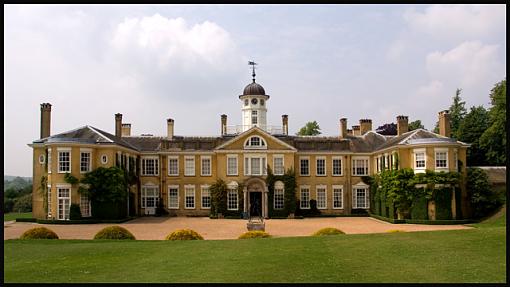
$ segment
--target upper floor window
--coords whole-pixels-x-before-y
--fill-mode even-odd
[[[71,172],[71,160],[70,153],[71,155],[71,151],[70,149],[68,150],[58,150],[58,172],[60,173],[64,173]]]
[[[148,157],[146,158],[142,158],[142,175],[158,175],[159,173],[159,159],[156,157]]]
[[[319,176],[325,176],[326,174],[326,158],[324,157],[317,157],[316,160],[316,175]]]
[[[48,173],[51,173],[52,168],[51,164],[52,162],[52,158],[51,153],[52,155],[52,149],[50,148],[48,148],[47,164],[48,166]]]
[[[201,175],[204,176],[210,176],[211,174],[211,157],[209,156],[202,156],[201,159]]]
[[[417,170],[425,170],[426,164],[426,158],[425,149],[418,149],[414,150],[414,168]]]
[[[172,157],[168,156],[168,175],[171,176],[177,176],[179,175],[179,171],[178,164],[179,164],[178,157],[176,156]]]
[[[265,156],[255,155],[251,155],[249,156],[245,156],[245,175],[263,175],[267,174],[266,163],[266,158]]]
[[[307,158],[300,158],[300,175],[309,175],[309,159]]]
[[[275,155],[273,158],[273,164],[274,174],[277,175],[283,175],[284,173],[284,160],[283,156],[279,155],[280,156]]]
[[[332,172],[333,176],[341,176],[342,174],[342,158],[340,157],[333,157],[332,162]]]
[[[89,172],[91,169],[91,152],[89,151],[81,151],[80,154],[80,172],[83,173]]]
[[[252,124],[257,124],[258,122],[258,112],[256,111],[252,111],[251,117],[252,121]]]
[[[185,166],[184,175],[187,176],[194,176],[195,174],[195,156],[185,156]]]
[[[238,175],[238,159],[237,155],[227,155],[227,175]]]
[[[260,137],[256,136],[251,136],[245,143],[245,147],[250,148],[265,148],[266,146],[266,144],[264,140]]]
[[[368,169],[369,171],[368,162],[368,158],[365,158],[353,157],[352,162],[352,174],[355,176],[364,176],[368,175]]]
[[[435,149],[435,167],[438,168],[448,168],[448,150],[446,149]]]

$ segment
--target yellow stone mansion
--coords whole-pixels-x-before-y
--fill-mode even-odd
[[[284,195],[285,185],[281,182],[275,182],[272,203],[268,198],[268,188],[265,180],[268,165],[276,176],[291,168],[295,169],[297,182],[296,195],[301,209],[310,208],[310,200],[316,200],[317,208],[324,214],[351,214],[355,209],[369,209],[369,188],[360,178],[377,173],[384,169],[390,169],[397,168],[413,168],[415,172],[434,171],[459,171],[466,177],[466,150],[468,145],[450,138],[450,121],[448,111],[439,112],[439,135],[423,129],[408,131],[408,116],[396,116],[398,135],[388,136],[379,134],[372,130],[372,120],[362,119],[348,130],[346,118],[339,119],[339,132],[337,136],[296,136],[288,134],[288,115],[282,115],[282,126],[269,126],[266,122],[267,105],[270,97],[254,78],[240,96],[242,124],[238,126],[227,126],[227,115],[221,115],[221,134],[216,137],[187,137],[174,134],[174,119],[167,119],[167,136],[131,135],[131,125],[122,121],[122,114],[115,114],[115,130],[113,134],[91,126],[85,126],[59,134],[50,135],[51,103],[41,103],[41,137],[28,145],[33,148],[33,214],[35,218],[64,220],[69,219],[69,208],[71,203],[79,203],[83,217],[92,215],[90,200],[78,193],[78,188],[67,183],[63,178],[67,172],[77,178],[96,168],[118,165],[135,171],[138,176],[138,183],[130,187],[132,210],[129,215],[153,215],[160,200],[171,215],[209,215],[211,204],[210,186],[222,178],[227,184],[227,209],[260,214],[268,218],[269,204],[276,210],[284,208]],[[460,187],[462,206],[456,206],[452,199],[452,211],[459,207],[466,215],[467,197],[464,182]],[[48,192],[46,209],[38,184],[41,177],[46,177]],[[242,192],[236,191],[242,187]]]

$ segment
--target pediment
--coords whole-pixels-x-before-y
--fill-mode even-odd
[[[284,142],[268,133],[257,127],[252,127],[252,128],[238,135],[226,142],[216,148],[216,150],[283,150],[296,151],[296,148]],[[253,136],[257,136],[263,139],[265,143],[265,146],[258,148],[251,148],[245,147],[245,142]]]

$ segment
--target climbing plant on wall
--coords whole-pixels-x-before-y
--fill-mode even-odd
[[[296,209],[296,195],[295,195],[297,183],[296,182],[295,172],[293,168],[288,169],[283,175],[274,175],[270,167],[268,165],[267,172],[266,183],[268,187],[268,200],[269,216],[272,217],[276,216],[287,217],[290,213],[294,213]],[[277,181],[283,182],[284,186],[284,208],[281,210],[274,210],[274,186]]]

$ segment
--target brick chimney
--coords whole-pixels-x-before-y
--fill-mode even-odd
[[[353,133],[353,130],[351,129],[347,129],[347,135],[351,135],[352,137]]]
[[[439,134],[443,136],[450,137],[452,137],[451,136],[450,115],[448,110],[445,110],[438,113],[439,117]]]
[[[400,135],[409,131],[408,122],[408,116],[399,115],[398,117],[397,115],[397,135]]]
[[[122,135],[122,114],[118,113],[116,114],[115,115],[115,136],[117,137],[121,137]]]
[[[223,136],[227,134],[227,116],[226,114],[222,114],[221,117],[221,135]]]
[[[50,136],[51,113],[51,104],[49,103],[43,103],[40,105],[41,113],[40,134],[40,138],[45,138]]]
[[[122,123],[122,135],[123,137],[128,136],[132,135],[131,134],[131,124],[127,123]]]
[[[347,118],[341,118],[340,121],[340,138],[344,138],[346,137],[348,133],[347,132]]]
[[[172,138],[173,140],[174,132],[174,120],[170,118],[168,118],[167,121],[167,138],[171,140]]]
[[[370,119],[361,119],[359,120],[360,126],[360,135],[363,135],[369,131],[372,130],[372,120]]]
[[[353,125],[352,128],[354,137],[355,136],[359,136],[361,135],[360,130],[360,126],[358,125]]]
[[[288,135],[288,115],[282,115],[282,123],[283,133],[284,135]]]

